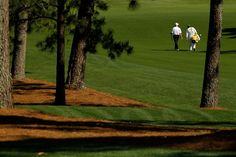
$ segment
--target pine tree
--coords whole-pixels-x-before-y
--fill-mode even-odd
[[[200,107],[215,107],[218,105],[219,93],[218,95],[219,85],[219,71],[220,51],[220,45],[222,29],[222,16],[223,0],[211,0],[210,11],[210,19],[209,24],[208,39],[206,56],[205,63],[205,67],[203,85],[201,102]]]
[[[3,108],[11,108],[13,107],[12,96],[12,82],[10,74],[9,63],[9,1],[7,0],[1,0],[0,3],[0,107]]]

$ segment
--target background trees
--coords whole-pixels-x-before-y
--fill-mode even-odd
[[[77,88],[81,88],[83,85],[86,61],[86,48],[87,42],[91,28],[92,22],[92,17],[94,14],[94,9],[95,1],[93,0],[81,0],[80,3],[78,14],[78,23],[75,29],[71,51],[68,69],[68,74],[66,82],[68,88],[72,88],[76,89]]]
[[[64,35],[61,34],[59,39],[58,32],[56,34],[55,28],[55,24],[47,20],[43,19],[43,25],[47,26],[51,26],[51,34],[43,41],[38,44],[43,50],[49,49],[50,51],[54,50],[57,39],[61,41],[61,42],[57,42],[57,52],[62,51],[60,47],[62,43],[62,37],[62,35],[65,41],[65,36],[70,32],[73,36],[70,58],[68,68],[67,74],[66,84],[68,88],[79,89],[84,86],[84,80],[86,61],[86,55],[88,52],[95,53],[97,44],[100,43],[102,44],[103,48],[108,50],[108,56],[113,59],[121,54],[125,50],[128,54],[131,53],[133,48],[130,46],[128,41],[116,41],[113,36],[113,30],[106,32],[102,29],[105,24],[105,18],[99,16],[99,10],[107,10],[108,6],[103,0],[94,0],[84,1],[68,0],[57,4],[53,1],[51,1],[44,6],[48,6],[48,18],[50,15],[50,19],[56,20],[59,25],[63,23]],[[57,82],[63,82],[63,73],[62,69],[63,65],[62,60],[63,54],[64,53],[60,52],[60,56],[57,60]],[[57,93],[63,90],[63,85],[57,84]],[[58,21],[63,15],[64,22],[58,23]],[[56,12],[56,6],[61,8]],[[77,14],[73,13],[77,10]],[[60,68],[58,63],[61,63]],[[61,90],[58,89],[60,85]],[[64,6],[61,4],[63,2]]]
[[[0,3],[0,66],[0,107],[9,108],[13,107],[12,98],[12,82],[10,74],[9,63],[9,1],[7,0],[1,0]]]
[[[104,32],[102,28],[105,23],[105,18],[99,18],[99,13],[98,9],[102,10],[106,10],[108,9],[107,5],[104,1],[100,0],[81,0],[78,11],[78,18],[74,34],[69,63],[68,68],[66,83],[67,88],[76,89],[80,89],[84,87],[84,81],[86,62],[86,56],[88,52],[95,53],[97,44],[101,43],[102,47],[108,51],[108,56],[112,59],[116,58],[116,56],[120,56],[124,51],[129,54],[133,51],[133,47],[129,45],[129,41],[117,41],[114,39],[112,30],[107,31],[109,32]]]
[[[28,12],[30,8],[30,4],[29,1],[25,0],[20,1],[16,0],[12,0],[10,1],[11,7],[11,22],[13,27],[14,25],[14,36],[13,49],[13,53],[11,71],[13,79],[21,79],[25,78],[25,63],[26,45],[27,38],[28,22],[28,17],[29,13]]]
[[[57,3],[57,57],[56,76],[56,89],[55,104],[60,104],[64,105],[66,103],[65,92],[65,58],[64,60],[65,52],[64,53],[65,45],[65,6],[66,0],[58,0]]]

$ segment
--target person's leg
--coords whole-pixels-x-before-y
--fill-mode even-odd
[[[179,36],[178,35],[174,35],[173,37],[175,45],[175,50],[179,50],[179,44],[178,46]]]
[[[196,48],[196,43],[197,42],[193,43],[193,49],[195,52]]]
[[[192,40],[191,42],[191,46],[190,51],[194,50],[195,52],[196,46],[196,41]]]
[[[193,49],[193,43],[194,42],[190,41],[190,49],[188,50],[192,51]]]

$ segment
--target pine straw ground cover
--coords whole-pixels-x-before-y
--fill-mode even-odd
[[[56,148],[67,143],[73,145],[77,143],[90,145],[92,143],[97,145],[98,147],[102,145],[113,146],[146,147],[159,147],[178,148],[200,150],[235,150],[236,146],[236,129],[216,129],[196,128],[165,126],[152,125],[111,121],[79,118],[72,118],[60,116],[56,116],[44,114],[37,111],[22,109],[0,109],[0,147],[3,149],[10,144],[21,146],[28,142],[32,144],[39,143],[45,145],[54,143]],[[36,80],[26,79],[26,80],[14,82],[14,100],[16,104],[52,104],[54,99],[55,89],[55,85],[52,83]],[[104,106],[118,106],[141,107],[153,107],[146,104],[124,98],[114,96],[91,89],[86,88],[81,91],[66,90],[68,104]]]

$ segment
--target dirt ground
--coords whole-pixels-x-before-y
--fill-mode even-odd
[[[78,91],[76,90],[66,90],[66,98],[67,104],[70,104],[84,106],[100,106],[129,107],[127,106],[134,107],[151,107],[151,106],[140,102],[120,97],[111,95],[111,94],[100,92],[93,89],[88,88],[84,88],[84,89]],[[14,102],[17,104],[53,104],[55,97],[55,84],[49,82],[38,80],[27,79],[19,81],[14,81]]]
[[[16,142],[35,139],[43,139],[65,143],[65,140],[81,141],[89,143],[89,142],[100,143],[110,145],[142,146],[149,147],[149,146],[190,149],[211,150],[236,150],[236,129],[214,129],[181,127],[171,126],[161,126],[122,122],[106,121],[102,120],[78,118],[71,118],[59,116],[54,116],[41,113],[36,111],[23,109],[0,109],[0,145],[9,142]],[[53,105],[55,90],[55,85],[45,81],[27,79],[14,82],[14,101],[16,105],[27,104],[48,104]],[[153,106],[125,98],[114,96],[110,94],[97,91],[93,89],[86,88],[80,91],[70,90],[66,90],[67,104],[94,106],[105,106],[138,107],[153,107]]]

